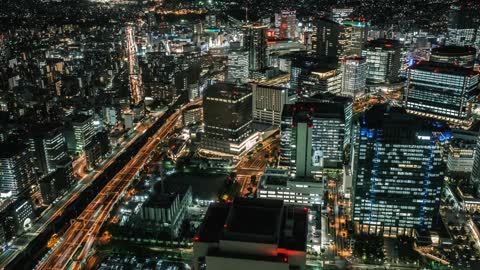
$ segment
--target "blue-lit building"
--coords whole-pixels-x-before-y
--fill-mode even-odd
[[[442,122],[428,121],[409,114],[402,108],[380,105],[374,107],[363,115],[357,129],[354,159],[356,169],[354,173],[353,188],[354,192],[353,203],[353,219],[357,232],[374,233],[383,233],[387,235],[411,235],[415,229],[420,230],[430,229],[440,215],[438,214],[446,165],[442,158],[442,145],[451,138],[451,133]]]
[[[424,61],[409,67],[407,71],[407,79],[405,93],[405,100],[404,104],[408,112],[425,117],[446,121],[456,126],[469,126],[473,123],[472,112],[475,100],[478,93],[479,74],[469,69],[451,64]]]

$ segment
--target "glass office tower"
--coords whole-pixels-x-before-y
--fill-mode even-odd
[[[451,135],[444,124],[440,122],[422,120],[414,115],[410,115],[402,108],[379,105],[365,113],[360,121],[358,131],[356,135],[355,156],[356,170],[354,174],[353,221],[358,232],[373,233],[383,233],[387,235],[411,235],[415,229],[422,230],[431,228],[439,214],[439,207],[446,166],[442,158],[442,143],[450,139]]]
[[[435,119],[447,121],[453,125],[465,126],[469,126],[473,123],[472,115],[472,111],[475,99],[478,92],[479,74],[469,69],[450,64],[430,62],[420,62],[408,68],[407,73],[407,86],[405,90],[405,100],[404,104],[408,112]]]

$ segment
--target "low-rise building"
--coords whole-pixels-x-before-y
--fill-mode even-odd
[[[323,183],[312,178],[292,178],[287,170],[267,168],[261,178],[257,191],[257,198],[279,199],[283,200],[286,204],[316,205],[320,205],[322,200],[323,187]]]
[[[194,238],[193,253],[193,265],[195,270],[222,270],[226,269],[233,270],[287,270],[294,269],[303,270],[306,266],[306,255],[308,228],[308,209],[303,207],[285,205],[282,200],[257,199],[236,198],[232,203],[215,203],[210,205],[203,222],[200,226],[197,234]]]
[[[156,230],[159,229],[168,233],[173,237],[177,237],[181,226],[182,225],[187,208],[192,203],[192,189],[190,186],[184,188],[180,191],[176,192],[161,192],[152,194],[142,206],[140,213],[142,221],[149,225],[154,226]]]

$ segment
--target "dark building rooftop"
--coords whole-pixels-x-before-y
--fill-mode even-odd
[[[381,47],[384,49],[396,49],[400,47],[402,47],[401,46],[398,40],[386,39],[376,39],[367,42],[365,48],[376,48]]]
[[[308,120],[313,117],[326,118],[343,118],[345,113],[345,108],[343,103],[331,102],[298,102],[294,104],[289,104],[285,105],[282,114],[284,116],[293,116],[296,122],[300,122]]]
[[[419,62],[409,67],[409,69],[418,70],[428,71],[436,73],[450,74],[453,75],[468,76],[472,77],[473,76],[478,75],[478,73],[470,69],[455,65],[447,63],[442,63],[427,61],[419,61]]]
[[[27,146],[23,144],[18,142],[12,142],[8,141],[6,142],[0,143],[0,158],[9,158],[17,154],[22,152],[26,147]]]
[[[468,46],[455,46],[451,45],[453,46],[445,46],[437,47],[432,49],[431,52],[433,55],[450,56],[456,56],[471,55],[475,56],[476,54],[476,50],[474,47]]]
[[[308,213],[305,209],[292,206],[284,206],[283,200],[257,199],[237,198],[231,204],[221,203],[212,204],[209,208],[197,236],[196,241],[207,242],[216,242],[223,240],[247,242],[273,244],[278,244],[279,248],[283,248],[302,251],[306,251],[306,239],[308,230],[307,225]],[[287,223],[287,219],[293,221]]]
[[[237,100],[252,92],[247,85],[238,85],[229,83],[220,82],[209,86],[205,91],[205,98],[217,98],[233,100]]]
[[[361,121],[362,132],[368,133],[372,130],[382,131],[383,135],[382,135],[384,142],[408,143],[418,143],[418,136],[424,135],[426,136],[430,136],[434,133],[442,140],[451,139],[451,133],[448,126],[444,122],[428,119],[424,119],[414,115],[408,114],[404,108],[390,106],[384,104],[374,106],[364,114],[360,121]],[[430,143],[430,141],[426,139],[425,143]]]

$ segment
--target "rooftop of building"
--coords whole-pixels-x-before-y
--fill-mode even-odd
[[[321,17],[318,17],[314,19],[314,23],[321,23],[319,22],[328,23],[333,25],[337,25],[340,26],[340,24],[333,20],[329,18],[324,16],[319,16]]]
[[[369,133],[369,130],[382,130],[382,137],[384,142],[392,142],[409,144],[411,143],[418,144],[418,136],[424,136],[430,138],[433,133],[441,140],[445,140],[452,136],[448,126],[443,122],[429,119],[425,119],[411,114],[408,114],[404,108],[382,104],[373,106],[371,109],[364,113],[360,120],[360,124],[362,128],[361,132]],[[431,140],[425,140],[424,143],[429,143]]]
[[[433,48],[431,51],[432,55],[449,56],[458,56],[471,55],[475,56],[476,54],[476,50],[474,47],[470,46],[457,46],[452,45],[448,46],[444,46]]]
[[[26,149],[26,145],[20,142],[14,141],[5,141],[7,142],[0,143],[0,158],[10,158],[20,153]]]
[[[305,209],[292,206],[284,206],[283,200],[259,199],[236,198],[231,204],[223,203],[212,204],[207,211],[206,215],[202,224],[199,229],[197,237],[197,241],[206,242],[216,242],[223,240],[246,242],[272,244],[278,244],[278,247],[293,250],[306,251],[306,238],[308,230],[307,225],[308,213]],[[292,220],[293,222],[286,222],[286,219]],[[291,224],[291,227],[285,227]]]
[[[157,193],[151,194],[147,200],[145,202],[143,206],[145,207],[156,208],[166,209],[171,207],[172,204],[179,195],[178,193],[173,192],[171,193]]]
[[[48,136],[52,136],[62,132],[63,128],[62,124],[58,123],[35,123],[37,124],[33,124],[30,128],[31,135],[35,136],[36,137],[41,136],[39,137]]]
[[[219,98],[224,99],[237,100],[251,93],[250,89],[247,85],[222,82],[219,82],[214,84],[207,87],[205,91],[204,98]]]
[[[345,62],[350,61],[366,61],[366,58],[364,57],[353,55],[355,56],[350,56],[342,58],[341,61],[345,63]]]
[[[476,72],[471,69],[448,63],[441,63],[429,61],[420,61],[415,64],[409,67],[408,69],[417,70],[427,71],[435,73],[439,73],[452,75],[467,76],[472,77],[478,75],[478,72]]]
[[[286,104],[283,109],[282,116],[291,116],[300,121],[313,118],[311,117],[326,118],[344,118],[345,114],[345,104],[337,102],[315,101],[313,100],[309,102],[298,102],[294,104]]]
[[[376,40],[371,40],[367,42],[365,48],[376,48],[380,47],[384,49],[394,49],[402,47],[398,40],[386,39],[374,39]]]
[[[201,109],[202,107],[202,105],[198,104],[194,105],[192,105],[186,108],[184,111],[192,111],[197,109]]]
[[[90,116],[83,114],[76,114],[76,115],[72,117],[71,122],[74,124],[83,124],[88,121],[92,119],[92,116]]]
[[[189,191],[191,192],[191,185],[181,184],[177,183],[171,179],[161,180],[154,184],[154,191],[149,197],[145,203],[146,206],[154,207],[159,208],[168,208],[175,199],[179,195],[181,200]]]
[[[292,62],[292,67],[299,68],[306,70],[325,70],[325,71],[334,69],[338,67],[338,59],[335,57],[321,57],[314,55],[309,54],[302,52],[296,52],[288,55]]]
[[[262,187],[264,185],[269,186],[267,185],[282,186],[287,186],[287,184],[289,180],[290,177],[286,175],[263,175],[261,179],[261,183]]]
[[[456,138],[454,137],[450,142],[450,146],[452,147],[464,149],[470,149],[472,150],[476,148],[476,144],[477,144],[476,140],[468,140],[460,138]]]

